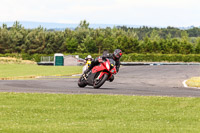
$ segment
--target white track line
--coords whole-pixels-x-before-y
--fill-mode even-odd
[[[187,88],[188,87],[186,83],[187,80],[185,80],[182,82],[184,86],[185,87]]]
[[[83,74],[77,74],[75,75],[71,75],[74,76],[81,76]]]

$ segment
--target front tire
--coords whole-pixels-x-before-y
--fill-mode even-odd
[[[98,88],[99,88],[104,84],[108,77],[107,73],[106,75],[105,73],[102,78],[97,81],[96,79],[94,82],[93,87],[97,89]]]
[[[79,78],[78,82],[78,86],[82,88],[86,86],[87,85],[86,81],[83,76],[83,75]]]

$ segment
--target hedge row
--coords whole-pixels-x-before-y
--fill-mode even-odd
[[[0,54],[0,57],[11,57],[19,59],[20,58],[24,60],[31,60],[36,62],[40,62],[42,56],[53,56],[53,54],[51,55],[39,54],[35,54],[31,55],[24,53],[20,54],[16,53],[9,53],[5,54]]]
[[[164,61],[173,62],[200,62],[200,54],[190,54],[186,55],[180,54],[130,54],[126,55],[123,55],[121,61],[132,62],[142,61],[155,62],[160,62]]]
[[[133,53],[135,54],[124,54],[121,59],[121,61],[128,62],[145,62],[143,61],[152,62],[160,62],[164,61],[173,62],[200,62],[200,54],[189,54],[185,55],[181,54],[139,54]],[[53,53],[52,55],[38,54],[28,55],[30,54],[18,54],[14,53],[12,54],[0,54],[0,57],[9,57],[22,58],[24,60],[32,60],[38,62],[40,62],[41,56],[53,56]],[[83,54],[78,53],[70,54],[66,54],[66,53],[63,55],[79,55],[79,57],[84,59],[88,55],[87,53]],[[95,58],[99,56],[99,54],[89,54],[94,58]]]

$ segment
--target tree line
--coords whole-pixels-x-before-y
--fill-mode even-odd
[[[182,30],[174,27],[160,28],[141,27],[139,28],[129,28],[125,26],[120,26],[109,28],[111,27],[94,29],[89,27],[89,23],[85,20],[80,22],[79,26],[73,30],[68,28],[63,31],[51,31],[44,28],[40,27],[33,29],[25,29],[19,22],[15,22],[12,27],[8,27],[4,23],[0,28],[0,54],[11,53],[15,53],[40,54],[67,53],[101,53],[105,50],[111,52],[117,48],[122,49],[123,52],[127,54],[134,53],[149,53],[172,54],[200,54],[200,28],[194,27],[192,29]]]

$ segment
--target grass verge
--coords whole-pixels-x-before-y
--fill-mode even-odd
[[[82,69],[82,67],[80,66],[40,66],[32,64],[0,64],[0,80],[13,79],[30,78],[34,78],[38,76],[67,76],[75,74],[81,73]]]
[[[140,96],[98,95],[75,95],[53,94],[42,94],[20,93],[0,93],[0,132],[13,133],[11,132],[20,133],[28,132],[35,133],[46,132],[50,133],[73,132],[79,132],[83,133],[88,132],[114,132],[112,133],[121,132],[123,133],[128,132],[150,132],[154,133],[159,132],[161,133],[166,132],[176,132],[178,133],[183,132],[200,133],[200,114],[199,110],[200,106],[200,98],[187,98],[165,97],[150,97]]]
[[[200,87],[200,77],[194,77],[186,81],[186,84],[191,87]]]

